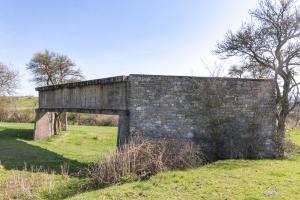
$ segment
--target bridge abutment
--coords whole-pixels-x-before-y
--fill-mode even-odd
[[[36,119],[34,131],[34,139],[37,140],[43,140],[47,139],[53,135],[54,135],[54,113],[50,112],[45,112],[38,109],[36,111]]]

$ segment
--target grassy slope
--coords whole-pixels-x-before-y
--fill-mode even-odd
[[[60,175],[56,175],[56,188],[52,191],[42,195],[41,198],[54,199],[62,199],[68,197],[71,199],[98,199],[103,196],[106,199],[219,199],[299,199],[300,193],[300,155],[293,155],[289,159],[279,160],[230,160],[220,161],[195,169],[184,171],[177,171],[161,173],[151,178],[150,180],[123,184],[88,192],[75,196],[74,195],[82,190],[81,186],[86,183],[86,179],[80,179],[72,176],[64,177]],[[55,137],[47,141],[31,141],[32,129],[32,124],[22,124],[0,123],[0,160],[2,160],[2,168],[0,164],[0,189],[1,187],[1,182],[14,171],[13,168],[23,166],[23,161],[31,165],[42,165],[47,166],[51,169],[59,169],[60,164],[65,163],[69,163],[74,171],[79,167],[86,165],[86,163],[94,160],[114,149],[116,140],[116,128],[104,127],[85,127],[71,126],[70,130]],[[300,146],[300,131],[291,133],[291,138]],[[17,171],[21,173],[30,173]]]
[[[13,109],[15,108],[20,109],[34,109],[36,108],[38,103],[38,99],[37,97],[27,96],[10,96],[8,97],[0,96],[0,102],[6,102],[6,104]]]
[[[23,96],[25,97],[14,97],[16,98],[15,103],[18,109],[19,108],[36,108],[38,103],[38,98],[36,97],[29,97]]]
[[[136,182],[108,188],[83,194],[71,199],[97,199],[101,197],[116,199],[130,199],[142,197],[149,199],[250,199],[299,199],[300,195],[300,179],[299,175],[300,161],[299,157],[292,160],[286,161],[231,161],[233,160],[221,161],[196,169],[185,171],[178,171],[162,173],[154,177],[147,181],[141,182]]]
[[[162,173],[152,177],[149,181],[136,182],[113,186],[108,188],[85,193],[71,198],[72,200],[79,199],[141,199],[243,199],[247,200],[262,199],[300,199],[300,155],[293,155],[289,159],[277,160],[228,160],[220,161],[195,169],[184,171],[177,171]],[[291,139],[300,146],[300,131],[295,131],[291,133]]]

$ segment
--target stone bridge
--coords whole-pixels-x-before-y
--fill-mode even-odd
[[[275,132],[275,100],[274,85],[272,80],[258,79],[213,78],[203,77],[173,76],[146,75],[129,75],[57,85],[35,88],[39,93],[39,107],[36,111],[36,121],[34,135],[34,139],[46,139],[53,134],[53,112],[72,112],[119,115],[118,140],[118,145],[125,143],[131,133],[139,133],[151,138],[178,138],[192,141],[199,145],[208,160],[231,158],[267,158],[278,157],[280,153],[277,147]],[[66,117],[61,122],[66,126]]]

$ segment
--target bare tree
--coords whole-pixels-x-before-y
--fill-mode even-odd
[[[8,66],[1,63],[0,64],[0,95],[8,95],[12,94],[15,90],[17,86],[18,79],[18,75],[17,71],[14,70],[9,68]]]
[[[242,67],[236,65],[232,65],[229,70],[229,71],[228,75],[232,77],[238,78],[242,78],[242,77],[244,73],[244,71]]]
[[[27,66],[27,69],[33,73],[33,80],[38,86],[53,85],[60,84],[64,83],[77,81],[82,80],[83,76],[79,68],[77,68],[74,62],[70,58],[65,55],[63,55],[45,50],[44,52],[40,52],[35,54]]]
[[[228,75],[231,77],[240,78],[254,78],[258,79],[265,78],[272,78],[272,71],[259,65],[258,66],[250,65],[252,66],[246,65],[232,65],[229,69]]]
[[[63,84],[63,83],[74,82],[83,79],[83,76],[79,68],[77,68],[74,62],[70,58],[65,55],[60,54],[46,50],[44,52],[40,52],[35,54],[31,60],[27,65],[27,69],[31,71],[34,76],[32,80],[39,86]],[[55,135],[61,128],[60,119],[62,117],[60,113],[54,113],[54,131]]]
[[[234,33],[230,31],[227,33],[223,42],[217,44],[217,48],[215,51],[221,58],[226,59],[230,57],[239,57],[244,68],[244,71],[249,71],[253,73],[257,73],[261,70],[268,72],[267,74],[273,78],[276,86],[277,122],[277,131],[278,141],[280,144],[285,132],[285,122],[289,113],[292,111],[299,102],[299,83],[296,76],[298,74],[300,62],[300,21],[299,8],[294,0],[261,0],[257,9],[250,11],[251,18],[250,22],[244,23],[240,29]]]

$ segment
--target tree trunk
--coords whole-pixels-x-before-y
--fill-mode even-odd
[[[276,138],[276,142],[277,144],[278,150],[280,157],[283,157],[284,153],[284,145],[285,129],[285,123],[286,117],[284,118],[285,117],[280,117],[277,123],[277,134],[275,140]]]
[[[284,79],[284,83],[283,87],[282,96],[279,104],[281,108],[279,114],[277,124],[277,130],[276,141],[278,146],[278,150],[280,154],[280,156],[283,156],[284,154],[284,144],[285,132],[286,124],[285,126],[286,119],[289,113],[289,97],[290,79],[288,75],[286,79]]]

